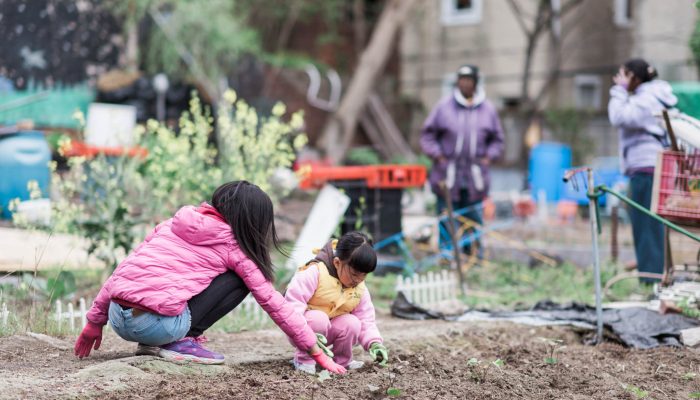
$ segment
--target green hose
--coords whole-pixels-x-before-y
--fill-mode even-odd
[[[700,237],[659,216],[625,196],[611,189],[604,185],[597,185],[593,194],[588,196],[590,200],[595,201],[596,213],[598,209],[598,198],[603,195],[603,192],[609,193],[624,202],[642,212],[661,223],[678,232],[696,241],[700,242]]]

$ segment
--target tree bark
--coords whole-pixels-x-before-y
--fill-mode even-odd
[[[332,162],[337,163],[343,158],[352,141],[360,114],[363,110],[367,100],[386,64],[397,33],[403,24],[416,0],[390,0],[386,5],[373,32],[368,45],[361,55],[357,68],[342,99],[338,109],[329,119],[322,133],[319,144],[325,149],[326,155]]]
[[[355,48],[356,54],[359,58],[365,45],[366,39],[366,29],[365,6],[365,0],[353,0],[353,24]]]
[[[126,27],[125,31],[126,35],[125,52],[125,62],[126,70],[130,72],[135,72],[139,70],[139,48],[138,37],[139,33],[138,26],[140,16],[137,13],[136,5],[133,0],[127,5]]]

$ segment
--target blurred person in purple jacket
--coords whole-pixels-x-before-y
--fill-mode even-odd
[[[455,210],[468,208],[464,216],[482,225],[482,202],[488,195],[490,185],[489,166],[503,155],[504,147],[504,135],[495,106],[486,98],[482,83],[480,84],[478,67],[471,65],[462,65],[457,72],[457,84],[452,93],[441,100],[434,108],[425,122],[421,133],[420,144],[423,152],[432,159],[433,164],[429,177],[430,186],[437,197],[437,210],[439,215],[446,207],[444,192],[440,185],[444,181],[450,194]],[[440,243],[449,242],[449,238],[441,231]],[[471,254],[471,248],[468,244],[463,248],[467,254]]]

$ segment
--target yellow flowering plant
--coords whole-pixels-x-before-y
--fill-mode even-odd
[[[256,184],[269,193],[275,202],[291,188],[274,188],[270,181],[277,170],[290,168],[298,150],[306,144],[306,135],[302,133],[303,117],[300,112],[292,114],[288,121],[284,120],[286,107],[279,102],[272,110],[271,115],[262,117],[244,101],[237,98],[235,92],[228,90],[220,103],[216,119],[204,108],[196,95],[191,99],[189,110],[181,115],[176,131],[157,121],[151,120],[136,130],[137,143],[148,151],[145,157],[124,155],[116,157],[101,155],[92,158],[78,157],[69,158],[67,171],[58,173],[52,162],[52,212],[50,229],[57,232],[70,232],[87,238],[89,243],[88,252],[95,255],[111,267],[115,267],[123,256],[157,223],[172,216],[182,205],[195,204],[208,200],[216,187],[227,181],[244,179]],[[14,214],[17,225],[28,225],[19,214]],[[65,150],[71,143],[63,142],[60,147]],[[215,130],[217,147],[211,139]]]

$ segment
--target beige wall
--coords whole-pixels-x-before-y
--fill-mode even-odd
[[[633,22],[628,26],[619,26],[614,21],[614,0],[585,0],[582,5],[567,15],[561,22],[561,75],[544,105],[574,106],[574,81],[577,74],[597,75],[601,86],[600,111],[604,110],[611,76],[616,66],[631,56],[645,57],[657,65],[664,79],[696,79],[695,68],[682,65],[691,58],[687,43],[698,14],[689,0],[635,0],[633,4]],[[444,26],[441,22],[441,0],[421,0],[403,34],[401,44],[401,89],[404,94],[419,99],[427,110],[441,97],[445,76],[453,73],[462,63],[472,63],[480,66],[485,77],[487,93],[498,104],[502,98],[519,97],[526,44],[526,39],[507,0],[482,0],[483,8],[481,22],[471,25]],[[555,47],[550,35],[542,35],[533,64],[530,97],[537,94],[552,64]],[[519,5],[534,15],[535,0],[518,0]]]
[[[698,80],[696,67],[687,65],[687,61],[692,59],[692,54],[688,45],[689,39],[693,31],[698,15],[692,6],[693,1],[687,0],[637,0],[640,19],[634,24],[634,38],[633,53],[648,60],[658,67],[661,79],[676,80]]]

